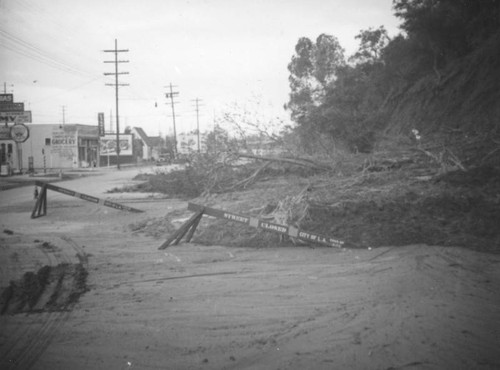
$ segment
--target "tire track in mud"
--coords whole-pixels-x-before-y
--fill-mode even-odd
[[[26,346],[25,339],[30,337],[30,333],[34,330],[32,325],[27,325],[23,323],[23,325],[18,325],[15,331],[9,335],[9,342],[0,348],[0,364],[2,368],[10,369],[14,369],[18,366],[16,364],[23,354],[15,354]],[[57,265],[57,258],[42,247],[37,247],[37,250],[41,252],[45,259],[45,263],[41,262],[42,265],[46,265],[53,266]],[[12,275],[8,273],[16,268],[22,270],[23,266],[16,259],[14,266],[11,259],[5,268],[5,273],[6,279],[2,278],[2,281],[7,281]],[[35,239],[35,243],[39,243],[39,240]],[[17,233],[16,234],[19,238],[21,234]]]
[[[8,258],[9,262],[10,263],[4,264],[0,264],[0,283],[5,282],[7,282],[10,276],[9,272],[12,268],[11,266],[12,262],[12,258]],[[7,250],[9,249],[8,246],[2,243],[1,242],[0,247],[2,250],[2,256],[6,256],[6,253],[3,252],[4,249]],[[17,265],[17,261],[15,261],[16,263]]]
[[[11,370],[18,369],[30,369],[42,355],[55,337],[61,327],[69,320],[73,307],[76,302],[72,302],[62,311],[55,311],[43,312],[39,314],[29,314],[29,322],[24,322],[17,326],[16,330],[10,335],[10,339],[11,345],[5,350],[1,350],[0,355],[2,368]],[[40,248],[52,267],[61,264],[70,264],[74,262],[71,256],[63,248],[56,250],[46,250],[44,247]],[[82,247],[69,237],[63,235],[59,239],[63,241],[75,251],[80,264],[86,269],[88,265],[86,255]],[[37,325],[36,319],[44,315],[41,326]],[[33,330],[34,325],[37,329]]]
[[[20,234],[15,233],[12,231],[4,228],[3,232],[7,236],[0,238],[0,259],[3,263],[0,263],[0,286],[4,287],[8,284],[15,272],[22,269],[23,267],[20,262],[19,256],[20,250],[18,249],[24,249],[24,244],[22,242]],[[21,248],[14,250],[8,246],[13,243],[21,244]]]

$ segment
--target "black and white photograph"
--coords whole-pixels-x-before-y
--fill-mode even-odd
[[[489,370],[500,369],[500,0],[0,0],[0,369],[11,370],[337,370]]]

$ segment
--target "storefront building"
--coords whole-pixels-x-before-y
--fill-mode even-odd
[[[0,175],[7,175],[34,172],[45,172],[69,169],[99,167],[113,166],[117,164],[116,141],[116,134],[99,135],[97,126],[78,124],[25,124],[29,131],[29,137],[23,142],[17,142],[9,139],[11,134],[11,127],[5,128],[5,133],[0,132]],[[134,153],[134,135],[130,133],[122,133],[120,137],[120,164],[132,164],[137,162],[137,153]]]
[[[97,126],[84,125],[78,124],[67,124],[63,125],[55,124],[39,124],[35,125],[27,125],[30,131],[30,135],[27,141],[19,144],[18,157],[17,161],[20,167],[15,170],[25,172],[53,169],[83,168],[97,166],[99,162],[99,139]]]

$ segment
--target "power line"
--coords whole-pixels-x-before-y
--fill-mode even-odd
[[[119,63],[127,63],[130,61],[118,60],[119,53],[127,52],[130,50],[126,49],[119,50],[118,47],[117,39],[115,39],[115,48],[111,50],[104,50],[104,52],[110,52],[114,53],[115,57],[115,61],[104,61],[104,63],[115,63],[115,72],[108,73],[104,73],[104,75],[115,75],[115,84],[105,84],[108,86],[115,86],[116,117],[116,151],[117,165],[117,169],[120,169],[120,160],[119,156],[120,154],[119,119],[119,86],[129,86],[129,84],[119,83],[119,75],[128,74],[128,72],[118,72],[118,67]]]
[[[0,28],[0,35],[2,36],[0,39],[2,45],[7,49],[13,52],[31,59],[56,69],[69,73],[81,76],[94,76],[93,74],[77,69],[66,63],[59,60],[38,47]]]
[[[94,48],[88,39],[81,39],[77,44],[73,41],[78,38],[80,34],[80,29],[73,24],[84,24],[86,21],[80,13],[68,14],[69,17],[61,17],[60,14],[52,12],[46,7],[38,5],[38,0],[29,1],[23,0],[17,0],[14,2],[7,2],[4,7],[6,11],[12,13],[13,17],[8,19],[15,22],[15,16],[22,18],[26,24],[20,32],[13,32],[8,23],[0,25],[1,29],[12,37],[17,37],[14,42],[20,41],[25,44],[48,57],[74,70],[79,74],[96,76],[100,74],[95,70],[90,70],[87,66],[94,66],[95,59],[89,57],[89,53],[84,50]],[[40,42],[34,43],[29,37],[21,40],[22,36],[31,31],[35,31],[40,38]],[[32,24],[48,24],[52,27],[44,27],[33,30]],[[20,48],[17,43],[14,52],[18,54],[17,52]],[[60,51],[64,50],[64,56]],[[37,57],[31,54],[30,57]]]
[[[72,91],[79,89],[84,86],[88,85],[100,79],[102,79],[102,76],[100,76],[87,81],[74,87],[64,89],[64,91],[48,96],[34,102],[31,102],[31,104],[37,104],[50,100],[63,94],[66,94]]]

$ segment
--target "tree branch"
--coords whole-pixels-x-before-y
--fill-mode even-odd
[[[325,164],[317,163],[310,160],[301,158],[299,159],[290,158],[270,157],[247,154],[238,153],[237,156],[243,158],[247,158],[261,160],[288,163],[304,167],[312,168],[327,171],[331,170],[331,167]]]

